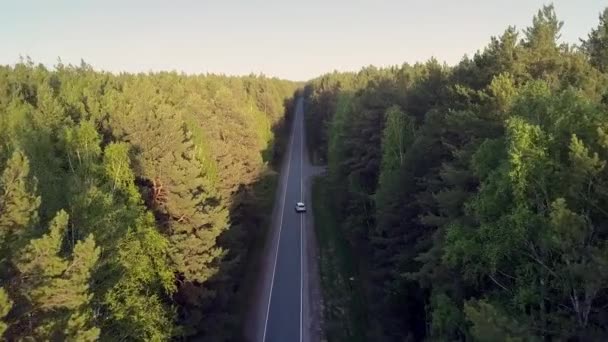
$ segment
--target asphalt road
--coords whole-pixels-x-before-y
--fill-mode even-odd
[[[307,176],[310,169],[304,142],[303,102],[301,98],[297,101],[292,127],[292,132],[283,168],[279,197],[279,205],[274,217],[275,225],[278,229],[278,236],[270,254],[269,281],[267,281],[263,304],[267,304],[263,322],[262,337],[257,339],[266,342],[309,341],[308,320],[308,294],[306,242],[304,229],[306,229],[306,217],[310,212],[310,203],[306,201],[309,197],[305,188]],[[295,204],[300,201],[306,202],[308,213],[296,213]]]

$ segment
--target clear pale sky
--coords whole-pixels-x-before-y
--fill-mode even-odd
[[[306,80],[333,70],[356,70],[365,65],[373,64],[379,66],[423,61],[433,56],[450,64],[457,63],[464,54],[471,54],[485,46],[492,35],[499,35],[509,24],[521,29],[530,25],[534,14],[547,1],[525,0],[468,0],[462,1],[440,0],[415,1],[401,0],[381,0],[235,1],[231,0],[167,1],[85,1],[0,1],[0,64],[15,64],[21,54],[52,67],[60,56],[64,63],[80,64],[81,57],[95,68],[116,72],[127,71],[173,70],[195,73],[247,74],[253,72],[295,80]],[[563,0],[554,2],[558,17],[565,22],[562,32],[562,42],[575,43],[598,24],[598,15],[608,2],[596,0]]]

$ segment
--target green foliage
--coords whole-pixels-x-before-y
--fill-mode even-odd
[[[536,340],[534,336],[530,336],[521,325],[522,324],[507,316],[490,303],[484,300],[472,301],[465,303],[464,311],[468,319],[473,325],[471,329],[472,336],[478,341],[507,341],[511,342],[520,341],[531,341]]]
[[[201,169],[195,155],[195,146],[188,131],[178,117],[166,115],[160,111],[151,113],[133,113],[143,117],[142,121],[126,129],[126,139],[143,151],[136,157],[138,172],[147,184],[144,195],[152,208],[162,216],[162,224],[168,228],[170,244],[169,251],[176,270],[182,274],[187,281],[203,282],[215,273],[213,266],[222,253],[221,249],[216,248],[216,238],[227,225],[226,212],[221,205],[221,200],[213,190],[213,186]],[[194,263],[189,261],[195,258],[198,262]]]
[[[77,126],[64,129],[62,138],[68,161],[70,168],[73,173],[76,169],[81,173],[87,174],[93,172],[91,169],[101,154],[101,149],[100,144],[101,138],[93,123],[84,121]]]
[[[500,111],[505,112],[509,109],[513,101],[517,94],[517,89],[515,85],[514,81],[512,77],[509,73],[505,73],[499,75],[494,78],[488,87],[491,95],[495,99],[497,107]]]
[[[4,319],[8,314],[13,306],[13,302],[9,297],[4,288],[0,288],[0,319],[1,317],[0,324],[0,336],[2,336],[6,330],[7,330],[8,326]]]
[[[520,40],[518,31],[510,26],[501,36],[491,38],[489,46],[451,68],[430,59],[428,63],[378,69],[371,66],[358,73],[328,74],[311,81],[305,90],[311,150],[327,158],[330,186],[336,195],[336,216],[357,255],[367,289],[369,339],[392,341],[412,339],[457,340],[600,340],[608,338],[604,308],[608,286],[605,276],[606,258],[606,165],[606,113],[607,75],[603,59],[606,11],[600,16],[600,24],[578,50],[559,41],[562,26],[552,5],[541,8]]]
[[[113,326],[109,336],[131,340],[142,338],[146,340],[158,341],[167,340],[176,332],[173,326],[175,315],[173,311],[164,300],[163,293],[174,293],[173,273],[165,257],[168,249],[168,241],[154,229],[153,217],[148,214],[139,218],[134,229],[130,231],[119,243],[116,265],[112,272],[119,272],[121,276],[113,287],[107,293],[104,300],[112,314],[111,321]]]
[[[68,224],[68,215],[63,211],[58,213],[52,222],[48,233],[37,239],[33,239],[16,257],[14,262],[22,280],[20,290],[31,306],[30,314],[36,323],[31,331],[16,332],[37,339],[59,338],[69,340],[96,340],[99,334],[99,329],[92,324],[92,312],[89,305],[92,296],[89,291],[89,285],[91,272],[96,264],[100,254],[100,249],[96,246],[92,235],[77,243],[73,251],[71,259],[67,259],[60,256],[61,247]]]
[[[404,164],[406,151],[414,139],[414,123],[412,119],[401,111],[398,107],[390,107],[386,113],[385,125],[382,142],[383,149],[382,158],[382,170],[389,172],[399,169]],[[380,182],[379,186],[382,186],[382,182]]]
[[[257,212],[252,190],[271,165],[277,165],[280,152],[276,145],[285,139],[284,109],[290,108],[295,83],[259,76],[233,77],[169,73],[117,75],[96,71],[84,63],[76,66],[59,63],[51,70],[28,59],[12,66],[0,66],[0,237],[2,244],[1,282],[10,298],[1,304],[13,303],[5,318],[7,339],[74,340],[166,340],[194,335],[206,338],[237,338],[240,309],[234,303],[240,295],[239,283],[253,262],[246,259],[266,213]],[[53,221],[52,229],[46,233],[42,228]]]
[[[432,315],[431,322],[431,334],[435,340],[455,340],[462,336],[460,330],[462,330],[464,326],[462,311],[451,298],[444,293],[436,293],[431,298]]]
[[[35,179],[30,178],[29,162],[26,156],[20,151],[15,151],[12,156],[8,161],[5,169],[0,177],[0,244],[2,247],[2,259],[7,257],[23,243],[24,236],[31,233],[32,228],[38,223],[38,210],[41,201],[40,197],[36,196],[36,186]]]
[[[315,227],[319,248],[319,262],[321,285],[325,295],[323,316],[326,323],[325,333],[328,340],[347,341],[365,341],[367,328],[365,322],[365,314],[361,291],[360,276],[356,268],[356,259],[340,231],[336,218],[333,214],[331,196],[326,192],[329,190],[327,178],[319,178],[314,181],[312,191],[315,220]]]
[[[137,190],[134,185],[135,176],[132,169],[129,154],[129,146],[127,143],[111,143],[104,148],[103,161],[102,163],[105,175],[112,185],[112,191],[122,191],[129,195],[128,199],[138,199]]]
[[[608,7],[599,15],[599,24],[597,28],[592,29],[591,33],[589,33],[587,40],[583,40],[581,48],[589,58],[590,63],[601,71],[606,73],[608,70]]]

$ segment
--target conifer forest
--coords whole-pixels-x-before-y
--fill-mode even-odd
[[[239,76],[169,72],[113,73],[97,69],[86,63],[46,66],[26,57],[14,64],[0,66],[0,337],[9,341],[239,341],[252,300],[273,212],[297,102],[302,101],[308,154],[314,165],[324,169],[321,186],[323,205],[309,204],[317,224],[324,224],[319,209],[333,219],[332,235],[343,238],[355,290],[324,296],[324,341],[608,341],[608,9],[599,8],[594,28],[576,44],[563,43],[559,8],[547,4],[531,16],[528,28],[509,27],[454,65],[443,63],[440,55],[422,62],[385,67],[367,66],[352,72],[330,72],[303,83],[255,74]],[[318,235],[322,291],[341,272],[327,271],[335,255],[323,252],[323,235]]]

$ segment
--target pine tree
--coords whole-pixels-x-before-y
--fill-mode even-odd
[[[13,151],[18,150],[29,162],[29,172],[23,173],[23,181],[9,183],[24,191],[0,192],[0,217],[4,264],[0,272],[6,290],[14,304],[7,318],[9,338],[27,336],[39,339],[117,340],[134,339],[165,340],[184,333],[177,325],[186,326],[190,334],[204,332],[205,337],[235,335],[234,320],[238,305],[233,305],[248,261],[241,256],[249,249],[266,214],[251,208],[252,187],[266,168],[273,151],[272,125],[280,124],[284,97],[292,95],[295,83],[262,77],[192,76],[166,72],[136,75],[98,72],[83,62],[77,66],[59,63],[51,70],[26,58],[13,66],[0,66],[0,171],[24,171],[24,167],[8,167]],[[41,309],[42,304],[58,298],[36,292],[42,288],[53,291],[66,279],[74,277],[61,269],[69,268],[77,246],[84,243],[92,233],[103,253],[89,275],[93,284],[87,304],[73,310],[65,308]],[[40,244],[41,224],[47,225],[62,208],[70,214],[69,224],[62,235],[60,253],[44,255],[57,270],[34,283],[35,275],[20,277],[19,267],[26,269],[30,262],[14,263],[19,251],[33,251],[24,248],[32,238]],[[231,234],[218,239],[228,226],[227,208],[231,206]],[[103,329],[98,331],[92,327],[91,320]],[[41,195],[42,201],[36,198],[34,191]],[[43,241],[55,240],[49,235]],[[229,259],[223,255],[230,249]]]
[[[218,265],[224,252],[217,245],[217,236],[227,228],[227,212],[217,191],[217,186],[204,168],[202,161],[198,159],[192,136],[179,116],[171,113],[171,108],[162,105],[157,108],[150,107],[150,102],[145,101],[145,90],[142,95],[143,101],[138,100],[133,107],[133,111],[113,118],[112,124],[113,129],[124,134],[123,139],[136,147],[135,156],[136,174],[146,205],[154,211],[158,223],[169,240],[168,254],[182,286],[178,288],[178,298],[187,317],[186,324],[191,329],[199,325],[201,314],[192,311],[199,311],[205,301],[209,300],[210,292],[203,286],[217,271]],[[127,121],[130,114],[141,118],[134,123]]]
[[[206,177],[200,163],[196,158],[190,134],[185,128],[178,116],[157,113],[152,113],[133,128],[126,138],[142,150],[137,157],[140,176],[145,180],[145,196],[150,206],[156,210],[161,224],[167,228],[171,245],[170,252],[177,269],[187,280],[202,282],[210,277],[214,272],[214,264],[223,252],[215,247],[217,235],[226,227],[226,213],[212,183]],[[198,260],[194,264],[189,260]]]
[[[83,241],[79,241],[75,246],[70,259],[62,258],[61,249],[68,223],[68,215],[63,211],[58,213],[51,223],[48,233],[37,239],[32,240],[14,258],[15,265],[22,283],[20,287],[21,295],[28,300],[32,308],[29,316],[19,318],[23,320],[27,319],[34,326],[33,330],[17,331],[11,332],[16,335],[30,336],[37,339],[45,339],[60,338],[68,340],[95,340],[99,334],[99,329],[93,325],[91,309],[89,305],[92,296],[89,290],[91,272],[98,260],[100,252],[91,235]]]
[[[26,156],[20,151],[15,151],[10,158],[4,171],[0,177],[0,235],[1,255],[2,259],[9,257],[11,253],[18,249],[23,242],[23,239],[38,222],[38,216],[37,212],[41,202],[40,196],[36,196],[36,184],[35,179],[31,179],[29,175],[29,162]]]
[[[591,33],[589,33],[587,40],[581,40],[582,45],[581,47],[588,57],[591,64],[604,73],[608,72],[608,7],[599,15],[599,24],[597,28],[592,29]]]
[[[557,41],[561,37],[560,32],[563,26],[563,22],[558,20],[553,5],[546,5],[533,17],[533,25],[525,29],[525,46],[533,50],[546,51],[556,50],[558,46]]]

